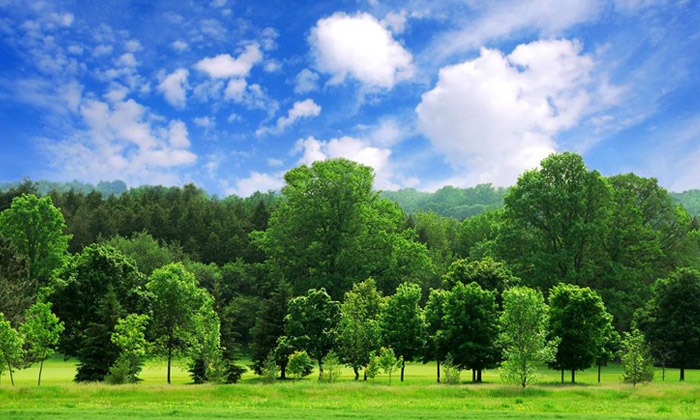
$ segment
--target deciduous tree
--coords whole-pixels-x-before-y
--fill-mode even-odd
[[[56,316],[51,309],[52,303],[37,302],[28,309],[25,315],[25,322],[20,326],[20,331],[29,348],[29,351],[33,358],[40,361],[40,365],[37,385],[41,386],[41,377],[45,360],[54,354],[57,345],[60,337],[65,328],[63,323]]]

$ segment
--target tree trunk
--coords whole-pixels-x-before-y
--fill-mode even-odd
[[[401,382],[405,381],[404,380],[405,361],[405,360],[402,361],[401,372]]]
[[[685,367],[681,367],[680,370],[680,381],[684,381],[685,379]]]
[[[571,382],[574,383],[575,383],[575,370],[572,369],[571,372]]]
[[[665,365],[662,365],[662,381],[665,381]]]
[[[286,371],[287,365],[288,364],[284,363],[280,365],[280,378],[281,380],[285,380],[286,378]]]
[[[482,369],[478,369],[477,372],[477,383],[482,383]]]
[[[317,361],[318,361],[319,373],[319,381],[321,381],[322,380],[323,370],[322,358],[318,358]]]
[[[38,386],[40,386],[41,382],[41,378],[43,367],[44,359],[42,359],[40,363],[40,367],[38,379]]]
[[[11,381],[12,386],[14,386],[14,381],[13,376],[12,367],[9,361],[8,360],[8,365],[9,373]]]
[[[564,371],[562,368],[561,373],[561,382],[563,385],[564,381]]]
[[[355,373],[355,379],[353,379],[357,382],[359,378],[359,373],[357,368],[355,367],[353,367],[354,375]]]
[[[363,371],[363,378],[364,376],[363,380],[366,381],[367,381],[368,378],[367,375],[366,367]]]
[[[476,382],[476,373],[475,369],[472,369],[472,381],[473,383]]]
[[[172,347],[169,343],[168,352],[167,371],[167,383],[170,384],[171,384],[171,367],[172,351]]]
[[[598,382],[600,385],[601,381],[601,366],[599,363],[598,368]]]
[[[437,364],[437,383],[440,383],[440,362],[438,359]]]

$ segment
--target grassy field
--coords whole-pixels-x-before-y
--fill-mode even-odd
[[[290,381],[268,385],[260,383],[254,374],[247,373],[238,385],[188,385],[189,380],[183,368],[176,368],[173,386],[165,385],[165,364],[157,362],[147,363],[142,376],[144,381],[138,385],[75,384],[71,382],[75,368],[73,363],[60,360],[51,360],[46,363],[41,388],[36,387],[37,366],[15,373],[16,387],[10,386],[7,372],[2,375],[0,389],[0,419],[159,419],[164,418],[307,419],[324,418],[393,419],[511,419],[560,418],[575,419],[594,418],[617,419],[642,418],[700,418],[700,371],[688,371],[686,383],[678,383],[678,371],[667,370],[666,382],[661,382],[661,371],[657,372],[657,382],[634,387],[620,382],[621,371],[616,365],[603,369],[602,385],[597,385],[597,372],[593,370],[577,373],[577,385],[559,384],[559,372],[545,371],[538,385],[525,389],[501,384],[496,371],[485,372],[485,384],[439,385],[434,383],[435,365],[412,364],[407,367],[405,383],[400,383],[395,376],[390,387],[386,376],[379,376],[374,383],[353,383],[351,371],[347,370],[337,384],[318,384],[314,377],[295,383]],[[472,379],[465,371],[463,379]]]

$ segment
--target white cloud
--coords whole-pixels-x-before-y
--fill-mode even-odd
[[[401,141],[406,134],[404,130],[394,118],[386,118],[381,121],[378,126],[374,127],[369,136],[373,144],[383,147],[390,147]]]
[[[71,136],[59,141],[43,140],[42,147],[55,169],[64,176],[93,181],[118,178],[123,179],[131,184],[147,183],[152,184],[160,183],[171,184],[178,183],[179,179],[176,169],[193,164],[197,159],[197,155],[190,151],[190,143],[185,123],[178,120],[165,121],[152,113],[146,108],[132,100],[110,104],[93,99],[83,100],[79,111],[84,130],[77,131]]]
[[[395,34],[400,34],[404,32],[406,28],[407,20],[407,14],[405,10],[402,10],[399,12],[390,11],[382,20],[381,23]]]
[[[227,195],[234,194],[243,197],[247,197],[258,191],[265,192],[272,190],[275,191],[280,190],[285,184],[281,173],[271,175],[252,171],[249,177],[240,179],[236,182],[234,187],[226,190]]]
[[[227,0],[214,0],[211,2],[211,6],[216,8],[220,8],[225,6],[227,2]]]
[[[203,116],[205,117],[197,117],[193,119],[193,122],[198,126],[205,129],[205,130],[212,129],[215,127],[215,119],[207,116]]]
[[[253,66],[262,60],[262,54],[259,48],[256,44],[250,44],[245,49],[237,58],[233,58],[230,54],[221,54],[217,56],[209,58],[204,58],[195,64],[195,68],[205,73],[212,78],[247,77]]]
[[[320,20],[312,30],[308,40],[311,46],[316,68],[320,71],[332,75],[331,84],[342,83],[348,75],[358,80],[368,87],[377,87],[390,89],[398,82],[411,78],[414,73],[411,53],[405,49],[379,21],[367,13],[352,15],[339,12]]]
[[[119,65],[127,67],[136,67],[138,64],[133,54],[131,53],[126,53],[122,55],[117,59],[116,64]]]
[[[187,81],[189,73],[187,69],[179,68],[164,78],[158,86],[157,90],[162,93],[169,104],[178,108],[184,108],[186,104],[186,92],[189,87]]]
[[[189,48],[189,44],[188,43],[181,40],[177,40],[171,43],[171,47],[177,51],[181,52],[188,49]]]
[[[295,78],[295,83],[294,92],[297,94],[302,94],[314,91],[318,89],[318,85],[319,75],[316,73],[306,68],[299,72]]]
[[[138,51],[142,49],[142,47],[139,41],[135,39],[132,39],[125,42],[125,49],[129,52],[134,52]]]
[[[243,101],[244,95],[247,87],[247,83],[245,79],[231,79],[228,83],[225,90],[224,94],[224,98],[239,102]]]
[[[95,57],[99,57],[111,54],[114,48],[110,45],[100,44],[102,45],[97,45],[93,50],[92,55]]]
[[[391,181],[392,175],[390,160],[391,150],[372,146],[369,141],[346,136],[325,141],[320,141],[311,136],[305,139],[298,140],[292,154],[303,153],[298,163],[308,165],[316,161],[340,157],[352,160],[373,168],[375,173],[375,188],[382,189],[398,189],[397,185]]]
[[[283,165],[283,160],[274,158],[268,158],[267,161],[268,166],[274,167],[278,167]]]
[[[442,68],[435,88],[423,94],[421,102],[416,109],[419,128],[453,167],[462,173],[450,182],[456,185],[465,185],[488,182],[498,185],[511,185],[523,170],[536,167],[542,159],[556,149],[555,135],[574,126],[583,115],[590,100],[587,88],[593,65],[592,58],[581,54],[581,46],[577,41],[555,40],[521,44],[509,55],[505,56],[500,51],[483,48],[478,58]]]
[[[262,30],[262,37],[260,41],[263,49],[266,51],[269,51],[274,49],[277,47],[276,40],[279,36],[279,32],[275,28],[269,27]]]
[[[280,133],[289,126],[295,123],[298,119],[315,117],[320,115],[321,107],[309,98],[303,101],[299,101],[295,102],[292,108],[288,112],[287,116],[280,117],[277,121],[275,128],[263,127],[259,128],[256,132],[257,135],[263,135],[267,133]]]

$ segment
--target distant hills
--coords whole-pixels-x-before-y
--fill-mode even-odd
[[[430,211],[448,217],[459,219],[468,218],[486,210],[497,209],[503,205],[503,198],[508,189],[494,187],[490,184],[481,184],[474,187],[466,188],[459,188],[448,186],[439,189],[433,193],[419,191],[412,188],[401,189],[396,191],[381,191],[380,195],[395,202],[408,214]],[[51,191],[66,192],[72,190],[76,192],[88,193],[97,191],[105,196],[122,194],[129,189],[122,180],[108,181],[101,181],[96,185],[75,180],[71,182],[57,182],[45,180],[32,181],[39,194],[44,195]],[[675,202],[679,203],[693,216],[700,214],[700,190],[695,189],[678,193],[669,192]],[[0,182],[0,191],[5,191],[26,181]],[[267,196],[266,193],[259,196]]]

